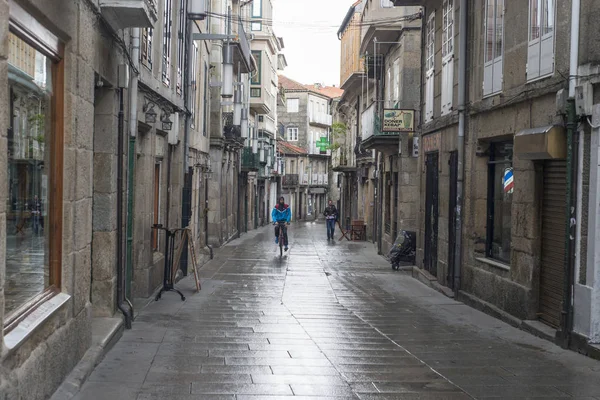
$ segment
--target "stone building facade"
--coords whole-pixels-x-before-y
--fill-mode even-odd
[[[422,208],[418,241],[417,264],[442,286],[451,287],[461,300],[507,320],[556,337],[561,344],[588,353],[587,343],[597,341],[599,314],[593,299],[599,288],[591,278],[597,273],[594,232],[596,209],[591,199],[596,196],[597,186],[593,145],[594,115],[593,103],[597,102],[597,49],[588,16],[598,8],[588,1],[575,11],[570,1],[517,2],[497,0],[463,1],[395,0],[397,6],[422,6],[423,19],[422,112],[419,123]],[[580,15],[579,24],[572,25],[573,11]],[[569,121],[569,105],[574,104],[574,119]],[[570,140],[568,134],[571,124],[577,125]],[[567,188],[571,190],[572,198],[567,197]],[[576,63],[570,63],[571,52]]]
[[[0,320],[3,326],[2,363],[0,374],[0,396],[4,399],[47,399],[89,348],[92,340],[92,315],[95,310],[111,307],[110,299],[99,299],[92,290],[94,265],[102,255],[93,252],[95,227],[93,211],[97,193],[114,202],[115,187],[107,184],[101,188],[94,170],[96,163],[104,161],[107,174],[112,174],[110,166],[115,161],[119,95],[118,65],[126,61],[113,29],[99,17],[97,2],[65,2],[58,6],[45,1],[1,1],[0,6],[0,99],[2,116],[0,120],[0,194],[0,284]],[[97,210],[105,215],[103,230],[110,231],[116,227],[111,210]],[[98,270],[95,278],[110,282],[114,270]],[[145,23],[149,23],[157,16],[145,14]],[[112,291],[112,284],[101,290]],[[35,98],[38,105],[29,107]]]

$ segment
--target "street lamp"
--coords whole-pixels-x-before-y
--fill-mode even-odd
[[[243,119],[242,112],[242,107],[243,87],[243,83],[236,83],[236,88],[234,96],[234,106],[233,125],[240,126]]]
[[[248,138],[248,110],[245,108],[241,108],[241,104],[240,103],[240,108],[241,128],[241,137],[244,138]]]
[[[233,48],[228,40],[224,45],[223,52],[223,82],[221,90],[221,97],[225,98],[229,98],[233,97],[233,91],[234,87],[233,82]]]

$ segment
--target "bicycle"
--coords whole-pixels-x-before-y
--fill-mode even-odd
[[[279,221],[273,224],[274,225],[280,224],[279,225],[279,235],[278,240],[280,252],[280,257],[284,256],[283,255],[283,250],[285,238],[284,232],[284,228],[287,222],[283,221]]]

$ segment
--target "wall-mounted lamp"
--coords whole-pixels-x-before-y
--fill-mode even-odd
[[[148,124],[154,124],[156,121],[157,114],[154,110],[155,104],[150,102],[146,102],[144,105],[142,110],[145,114],[145,123]]]
[[[248,110],[244,108],[242,108],[240,112],[241,122],[241,137],[243,138],[247,138],[248,136]],[[241,103],[240,106],[241,108]]]
[[[240,126],[243,119],[242,112],[242,107],[243,87],[244,89],[243,83],[237,83],[234,96],[234,108],[233,121],[233,125]]]
[[[173,123],[170,119],[170,114],[165,112],[161,115],[162,129],[162,130],[166,131],[170,131],[172,128]]]
[[[223,65],[222,78],[223,84],[221,90],[221,96],[224,98],[229,98],[233,97],[234,86],[233,85],[233,49],[230,43],[226,42],[223,48]]]

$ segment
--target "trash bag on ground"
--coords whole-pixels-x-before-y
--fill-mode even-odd
[[[390,251],[388,256],[394,270],[398,270],[401,263],[412,265],[414,265],[416,257],[416,233],[411,231],[404,231],[403,229],[400,233]]]

